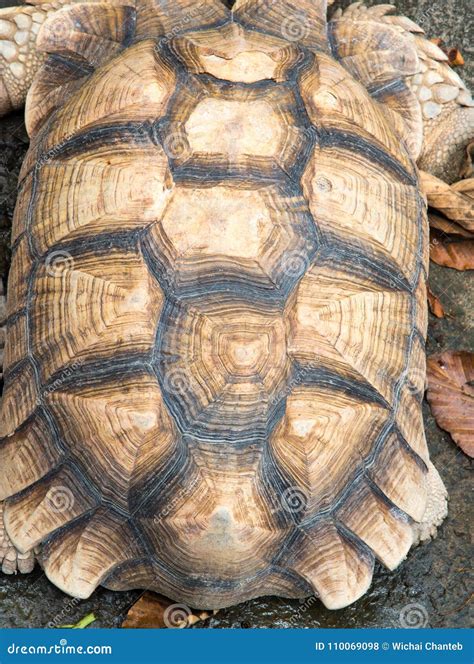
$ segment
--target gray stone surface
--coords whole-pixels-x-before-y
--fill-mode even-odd
[[[222,611],[206,623],[208,627],[399,627],[411,622],[416,626],[439,627],[468,627],[469,596],[468,578],[471,562],[469,554],[469,530],[472,514],[468,508],[470,461],[436,425],[427,405],[424,406],[425,421],[432,457],[448,488],[450,496],[449,515],[435,540],[411,551],[406,561],[393,573],[377,567],[371,589],[362,599],[346,609],[335,612],[328,611],[314,597],[302,602],[271,598],[260,599]],[[13,577],[0,576],[0,627],[38,627],[75,622],[92,610],[98,618],[95,627],[117,627],[139,592],[115,593],[100,589],[87,601],[72,600],[50,584],[40,570],[36,569],[33,575]],[[473,319],[474,273],[462,273],[432,265],[430,279],[432,290],[439,295],[452,318],[438,320],[430,316],[428,353],[451,348],[474,350]],[[399,10],[421,24],[429,35],[441,37],[450,45],[460,47],[467,60],[472,53],[472,0],[401,0],[395,3]],[[26,147],[26,139],[20,114],[0,121],[0,236],[4,248],[13,209],[18,169]],[[5,279],[8,256],[4,249],[0,254],[0,271]],[[472,75],[473,69],[470,63],[465,72]],[[349,2],[344,0],[335,6],[348,6]],[[8,4],[0,0],[0,7]]]

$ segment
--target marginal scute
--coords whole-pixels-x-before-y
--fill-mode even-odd
[[[115,6],[110,3],[95,2],[91,3],[78,3],[73,6],[60,9],[53,14],[43,25],[37,36],[37,48],[42,51],[51,53],[76,53],[90,65],[95,68],[115,55],[120,51],[122,42],[131,38],[134,32],[135,18],[135,10],[133,6],[127,6],[125,1],[122,6]]]
[[[0,437],[9,436],[14,433],[18,427],[33,414],[38,405],[39,396],[34,369],[30,362],[25,362],[13,373],[8,374],[5,379],[5,383],[2,398],[2,417],[0,423]]]
[[[367,470],[367,475],[391,502],[417,522],[421,521],[425,512],[427,501],[426,469],[420,461],[401,441],[395,433],[391,433],[386,440]]]
[[[23,492],[7,501],[4,513],[5,526],[16,547],[22,552],[26,552],[34,548],[46,539],[48,535],[96,507],[98,503],[98,496],[91,495],[89,484],[85,482],[77,468],[64,466],[33,485]]]
[[[20,310],[24,309],[27,303],[28,285],[28,280],[33,264],[27,237],[24,235],[16,244],[13,249],[12,254],[10,272],[8,284],[7,315],[11,316],[18,313]]]
[[[163,48],[178,34],[192,30],[223,25],[230,20],[231,13],[223,0],[203,0],[197,4],[195,0],[139,0],[139,10],[137,14],[136,37],[140,39],[153,38],[158,39],[159,46]]]
[[[416,328],[423,339],[427,338],[426,337],[428,326],[427,288],[425,276],[421,272],[415,291],[416,312],[415,321]]]
[[[46,575],[57,587],[69,594],[82,599],[89,597],[104,577],[112,571],[114,567],[128,560],[143,557],[144,551],[131,525],[125,519],[108,508],[102,507],[93,514],[70,524],[64,532],[60,531],[42,547],[41,560]]]
[[[409,175],[414,173],[413,161],[403,148],[379,105],[373,103],[367,89],[351,75],[343,66],[325,54],[316,54],[313,66],[302,73],[300,82],[302,95],[308,110],[308,114],[315,125],[320,126],[329,131],[336,129],[353,134],[357,126],[357,137],[370,136],[370,141],[375,145],[379,145],[390,154],[393,159],[398,160]]]
[[[385,84],[404,75],[415,74],[418,70],[418,60],[416,51],[413,45],[394,27],[370,20],[361,22],[357,21],[336,21],[330,25],[335,48],[345,67],[357,79],[369,86],[375,83]]]
[[[299,44],[313,50],[328,51],[326,32],[326,18],[327,0],[302,0],[296,4],[288,0],[273,0],[269,3],[258,0],[237,0],[233,6],[232,12],[233,18],[246,27],[255,30],[283,38],[292,43]]]
[[[6,339],[4,353],[4,365],[12,368],[18,363],[22,361],[27,354],[28,327],[26,313],[20,313],[7,321]]]
[[[388,502],[374,491],[367,482],[362,479],[353,489],[348,497],[337,511],[336,516],[353,534],[361,539],[374,553],[379,560],[389,569],[394,569],[405,557],[413,542],[413,531],[409,520],[398,510],[390,506]]]
[[[15,208],[12,222],[11,239],[11,245],[15,246],[20,237],[26,232],[29,207],[29,203],[32,191],[32,178],[30,174],[28,178],[19,177],[20,186],[19,194]]]
[[[392,85],[386,86],[381,86],[372,92],[373,99],[379,102],[381,110],[387,119],[390,125],[394,127],[398,136],[402,137],[404,143],[411,157],[416,160],[419,156],[422,148],[423,138],[422,126],[423,128],[422,110],[418,101],[409,85],[403,81],[395,81]]]
[[[189,605],[193,603],[203,607],[218,607],[231,606],[235,604],[234,595],[237,589],[241,589],[241,584],[223,584],[218,595],[214,587],[209,585],[206,578],[201,581],[199,577],[193,577],[193,591],[182,590],[179,579],[174,572],[165,568],[154,561],[144,561],[140,560],[127,562],[113,568],[110,573],[101,581],[103,586],[112,590],[134,589],[144,587],[163,593],[168,597],[181,596],[183,602]],[[263,594],[292,598],[300,598],[307,597],[313,593],[311,585],[300,575],[290,570],[275,565],[266,572],[247,579],[251,591],[244,596],[250,598],[259,597]]]
[[[337,18],[328,24],[333,47],[345,69],[364,85],[379,104],[379,111],[385,115],[404,142],[414,160],[420,155],[423,139],[423,126],[421,108],[416,96],[408,84],[409,78],[419,72],[419,59],[414,41],[397,26],[389,24],[386,16],[380,17],[373,13],[358,16],[346,10],[342,17]],[[404,27],[410,31],[411,26]]]
[[[412,339],[406,370],[407,387],[419,400],[421,402],[425,390],[426,374],[426,363],[425,344],[420,335],[416,335]]]
[[[407,444],[411,447],[415,454],[426,464],[429,462],[429,453],[427,445],[421,408],[419,395],[413,390],[408,381],[405,381],[400,392],[396,418],[395,420],[398,430]]]
[[[75,57],[62,58],[56,55],[48,57],[32,83],[29,89],[25,104],[25,120],[29,136],[33,137],[40,129],[52,112],[56,109],[85,82],[94,69],[79,58]]]
[[[41,418],[36,417],[21,426],[16,433],[2,440],[0,444],[0,465],[2,469],[0,477],[0,501],[13,495],[25,489],[38,481],[57,466],[62,456],[61,450],[50,437],[46,423]]]
[[[294,558],[287,561],[288,565],[306,579],[327,608],[334,610],[344,607],[360,598],[369,588],[373,573],[374,557],[366,550],[339,531],[333,520],[329,519],[316,524],[302,533],[296,544]]]
[[[329,36],[337,57],[367,88],[406,145],[413,157],[421,168],[449,182],[454,182],[463,176],[465,149],[474,135],[474,102],[463,81],[449,64],[447,56],[440,47],[427,38],[420,27],[405,17],[389,15],[395,7],[385,4],[368,8],[358,2],[343,11],[337,11],[329,25]]]

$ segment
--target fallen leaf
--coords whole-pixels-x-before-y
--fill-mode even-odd
[[[443,306],[441,302],[438,297],[434,294],[428,286],[427,289],[427,298],[429,307],[432,314],[439,318],[444,318],[445,314]]]
[[[427,381],[428,385],[427,396],[433,415],[438,425],[449,433],[458,446],[470,457],[474,457],[474,392],[471,384],[474,379],[474,354],[469,352],[447,351],[443,353],[431,356],[427,360]]]
[[[447,47],[444,42],[441,38],[433,38],[429,40],[441,49],[445,54],[448,58],[449,64],[451,67],[458,66],[462,66],[466,63],[459,49],[455,47]]]
[[[446,53],[448,57],[449,64],[453,67],[458,66],[462,66],[466,63],[459,49],[455,47],[451,47],[453,48],[448,48]]]
[[[422,190],[427,198],[429,206],[444,214],[449,219],[455,222],[471,232],[474,232],[474,178],[460,181],[452,185],[450,185],[430,174],[420,170],[420,182]]]
[[[454,236],[447,236],[442,233],[432,231],[430,235],[430,259],[437,264],[442,266],[452,268],[461,271],[474,269],[474,240],[461,238]]]
[[[207,619],[218,612],[216,611],[202,611],[194,610],[181,603],[175,603],[163,596],[152,592],[145,592],[134,605],[130,608],[125,619],[122,624],[122,628],[185,628]]]
[[[468,238],[474,239],[474,234],[452,221],[444,217],[429,210],[428,215],[429,223],[430,227],[442,231],[446,234],[457,235]]]

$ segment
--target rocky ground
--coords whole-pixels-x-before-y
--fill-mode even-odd
[[[314,598],[301,602],[270,598],[260,599],[220,612],[204,625],[214,627],[398,627],[407,625],[437,627],[468,627],[469,597],[468,576],[471,562],[469,555],[469,529],[472,516],[469,512],[469,460],[436,425],[427,405],[425,405],[425,423],[432,457],[444,480],[450,495],[449,514],[435,541],[421,546],[410,552],[407,561],[392,573],[378,567],[371,590],[354,605],[337,612],[329,612]],[[88,601],[75,600],[66,596],[50,584],[40,570],[36,569],[34,573],[26,577],[9,577],[0,575],[0,627],[40,627],[73,623],[91,611],[98,617],[93,627],[118,627],[127,611],[140,592],[113,593],[100,588]],[[474,273],[463,273],[432,265],[430,279],[431,288],[441,299],[451,317],[441,320],[430,317],[428,353],[448,349],[474,350],[473,323]],[[395,3],[400,10],[419,23],[429,35],[443,38],[449,46],[459,46],[467,61],[472,60],[473,29],[471,0],[400,0]],[[9,260],[8,243],[12,214],[15,201],[17,174],[27,146],[27,140],[21,113],[0,121],[0,275],[6,280]],[[473,67],[469,61],[462,75],[472,83]],[[348,6],[350,0],[343,0],[334,6]],[[0,6],[11,4],[0,0]]]

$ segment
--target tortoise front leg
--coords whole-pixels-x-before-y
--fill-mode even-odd
[[[343,11],[337,10],[329,24],[329,33],[335,54],[352,74],[367,87],[368,91],[382,106],[421,169],[449,183],[456,181],[462,175],[469,174],[469,154],[474,143],[474,103],[470,93],[459,76],[450,66],[446,55],[426,37],[422,29],[407,17],[390,14],[394,8],[386,4],[368,7],[358,1]]]
[[[29,573],[33,570],[35,563],[35,556],[32,550],[25,553],[19,552],[14,546],[7,534],[3,518],[3,503],[0,501],[0,569],[4,574]]]
[[[43,62],[46,56],[36,50],[36,40],[40,28],[48,16],[62,6],[62,2],[40,3],[35,6],[27,5],[0,9],[0,116],[4,115],[9,112],[23,107],[28,90],[36,73]]]
[[[472,155],[474,143],[474,104],[466,92],[465,98],[469,103],[464,105],[454,101],[443,106],[434,102],[433,107],[438,114],[433,117],[425,117],[424,150],[418,162],[420,168],[449,183],[453,183],[461,177],[472,175]]]

